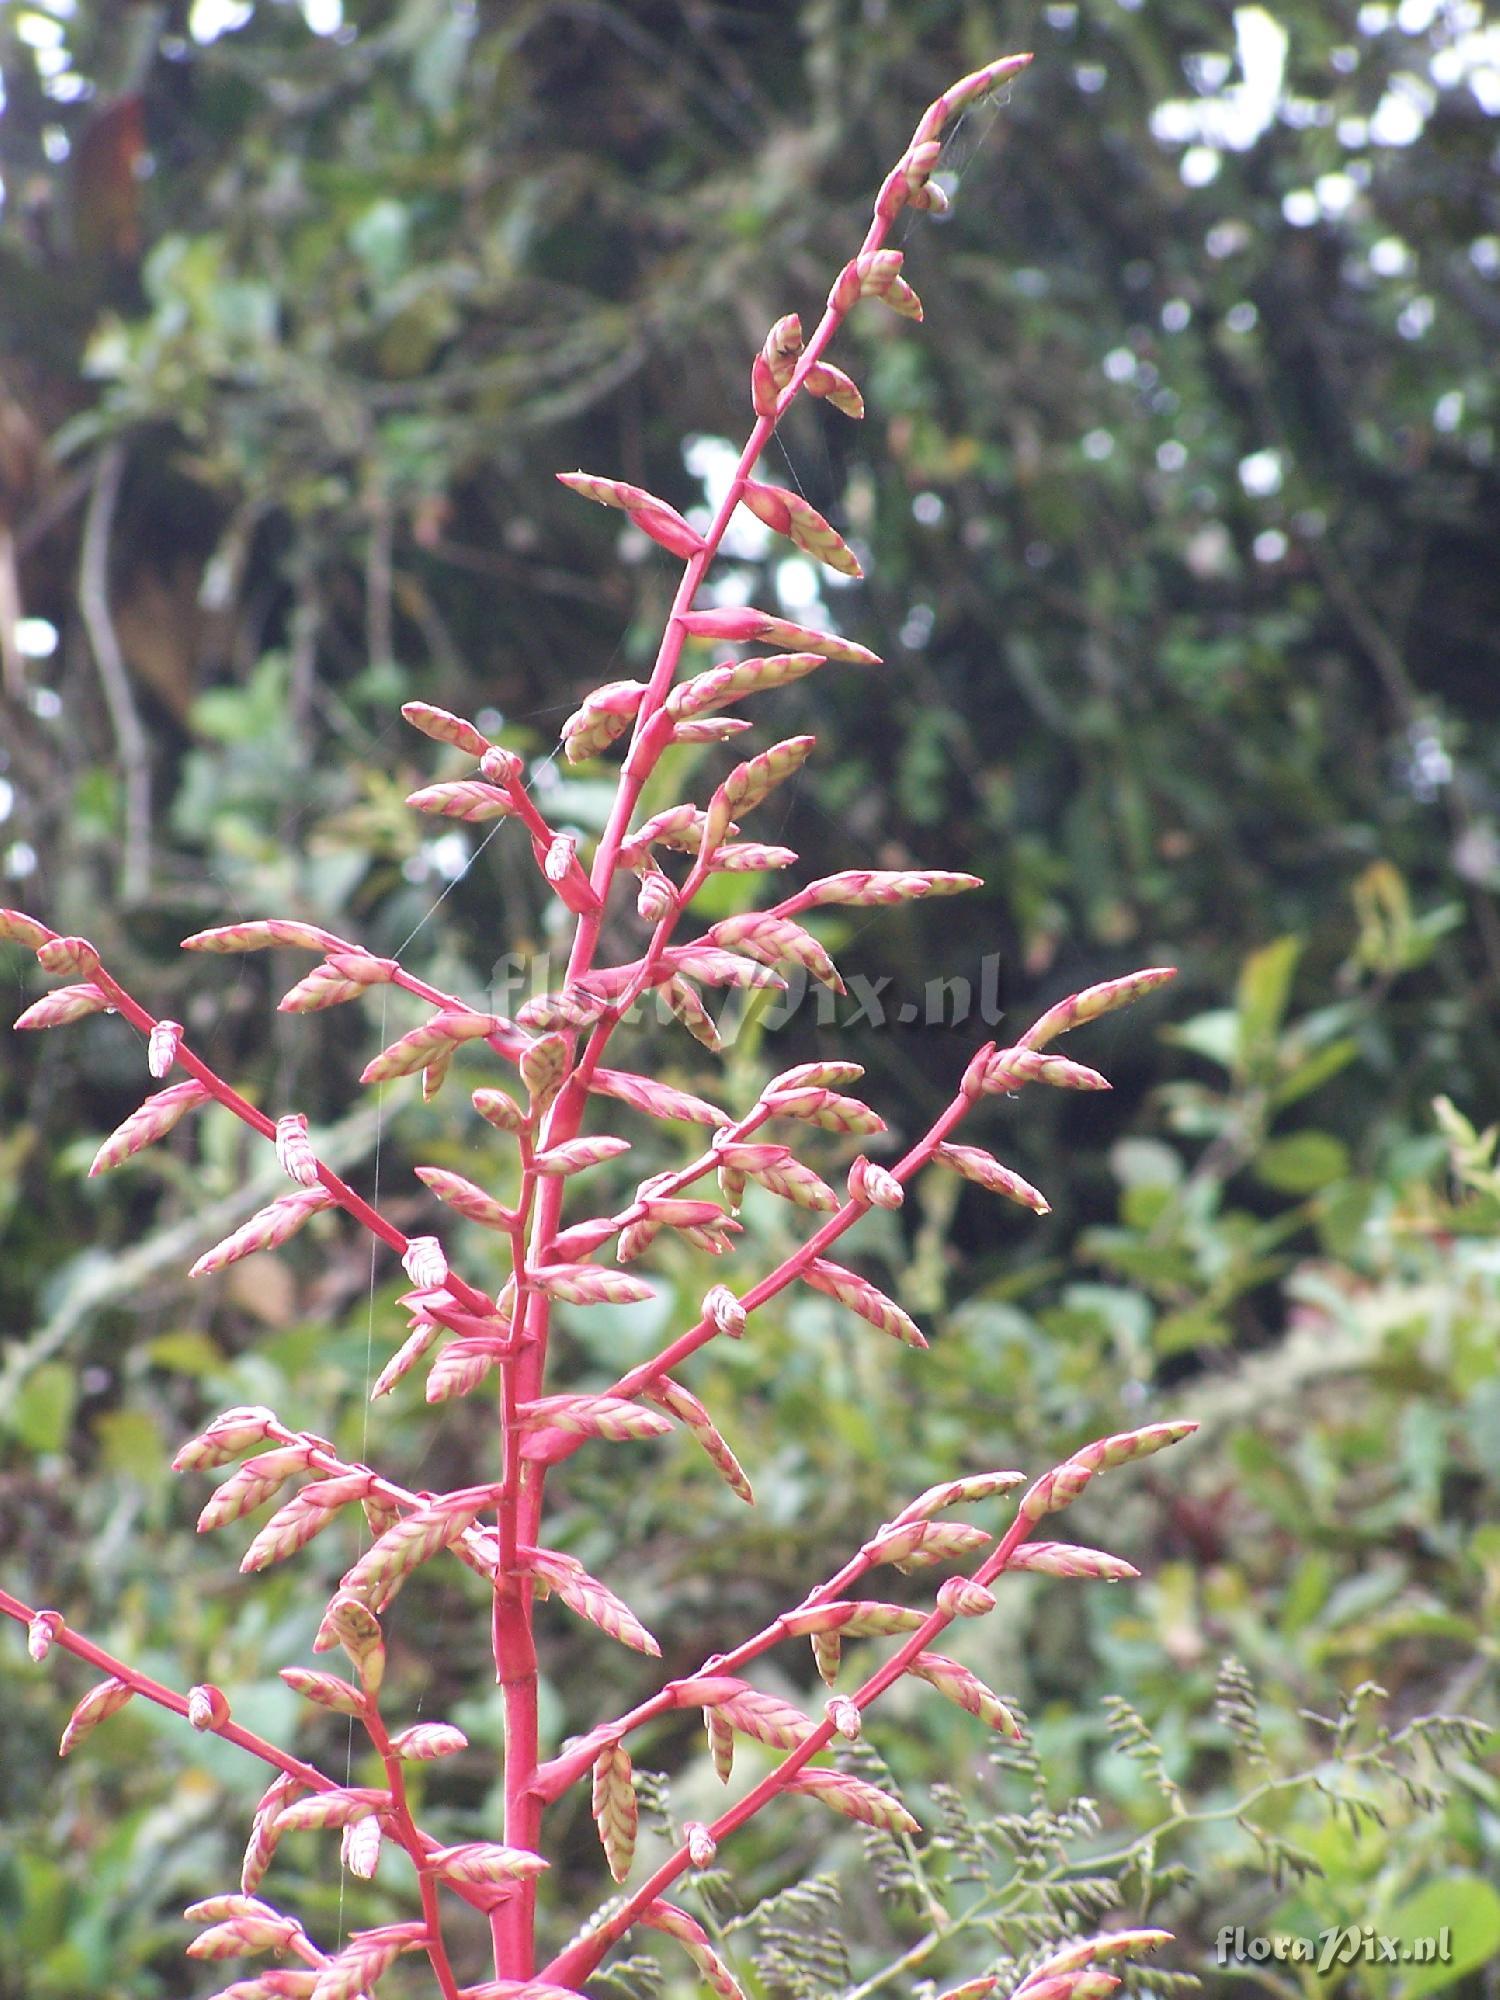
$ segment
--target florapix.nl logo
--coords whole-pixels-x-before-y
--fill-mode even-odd
[[[849,974],[841,994],[793,962],[776,966],[776,986],[728,987],[705,995],[721,1045],[730,1049],[752,1015],[763,1029],[773,1031],[796,1019],[823,1030],[954,1028],[975,1023],[994,1029],[1006,1014],[1000,998],[1008,969],[1000,953],[987,953],[979,960],[975,976],[955,975],[925,979],[914,989],[887,975]],[[497,959],[490,970],[488,1006],[492,1012],[512,1020],[528,1002],[568,987],[565,961],[546,952],[510,952]],[[626,1025],[666,1024],[679,1017],[670,981],[665,976],[634,999],[622,1017]]]

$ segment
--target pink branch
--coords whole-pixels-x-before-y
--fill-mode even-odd
[[[404,1763],[395,1750],[374,1699],[368,1699],[361,1717],[374,1749],[382,1759],[391,1800],[391,1814],[398,1843],[403,1847],[417,1872],[424,1919],[427,1929],[425,1947],[444,2000],[458,2000],[458,1986],[443,1938],[437,1885],[430,1869],[424,1866],[426,1854],[433,1843],[419,1832],[412,1818],[407,1796]]]
[[[276,1122],[247,1101],[179,1039],[174,1060],[218,1102],[263,1137],[275,1143]],[[337,1203],[400,1256],[404,1255],[410,1241],[324,1163],[317,1162],[317,1179]],[[111,1006],[148,1038],[158,1021],[100,966],[90,977],[109,998]],[[483,1314],[493,1312],[493,1303],[451,1271],[444,1276],[444,1288],[470,1311]]]
[[[59,1621],[52,1628],[51,1644],[86,1662],[108,1677],[121,1681],[134,1693],[183,1718],[189,1717],[189,1698],[136,1669]],[[299,1781],[312,1791],[332,1789],[337,1781],[227,1718],[207,1730]],[[30,1627],[41,1614],[7,1592],[0,1590],[0,1613]]]
[[[613,1915],[564,1950],[545,1967],[541,1977],[558,1985],[577,1985],[595,1970],[605,1953],[638,1922],[643,1911],[693,1864],[686,1845],[674,1853]],[[770,1773],[707,1827],[710,1838],[717,1843],[739,1828],[785,1792],[790,1780],[830,1743],[837,1732],[831,1719],[826,1719]],[[955,1614],[936,1607],[923,1623],[848,1699],[861,1713],[880,1697],[955,1619]],[[973,1575],[975,1581],[986,1586],[1003,1572],[1014,1552],[1034,1530],[1037,1522],[1019,1514],[994,1551]],[[829,1601],[820,1591],[807,1601]],[[728,1666],[735,1656],[728,1656],[721,1665]]]

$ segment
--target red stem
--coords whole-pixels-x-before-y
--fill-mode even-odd
[[[62,1623],[54,1629],[52,1645],[75,1656],[110,1677],[126,1683],[134,1693],[186,1719],[190,1707],[186,1696],[136,1669]],[[336,1781],[230,1719],[204,1732],[217,1735],[316,1791],[334,1788]],[[40,1614],[5,1591],[0,1589],[0,1613],[27,1626]]]
[[[693,1864],[684,1845],[656,1870],[609,1919],[566,1948],[543,1969],[542,1979],[564,1986],[576,1986],[594,1971],[607,1950],[624,1936],[650,1904]],[[707,1828],[711,1838],[718,1843],[786,1791],[789,1781],[830,1743],[837,1731],[827,1718],[771,1772]],[[862,1713],[906,1672],[912,1662],[955,1620],[956,1614],[937,1608],[849,1698]],[[1003,1572],[1015,1550],[1038,1524],[1019,1515],[973,1577],[986,1586]]]
[[[61,1622],[54,1627],[50,1644],[129,1686],[135,1694],[185,1719],[189,1716],[187,1697],[128,1664]],[[339,1789],[339,1782],[232,1720],[210,1726],[204,1733],[213,1734],[296,1779],[312,1792]],[[0,1614],[28,1627],[41,1612],[0,1588]],[[412,1826],[413,1859],[440,1844]],[[455,1890],[467,1901],[482,1907],[486,1892],[472,1885],[454,1883]]]
[[[748,1314],[786,1288],[818,1256],[867,1211],[869,1203],[851,1198],[785,1261],[741,1296],[740,1303]],[[604,1393],[620,1397],[634,1397],[720,1334],[716,1325],[705,1317],[658,1352],[626,1373]],[[932,1127],[889,1171],[903,1183],[927,1163],[936,1147],[953,1131],[976,1099],[962,1088]],[[584,1438],[558,1433],[548,1463],[558,1463],[583,1445]],[[991,1043],[978,1050],[966,1073],[966,1079],[977,1075],[994,1051]]]
[[[202,1085],[211,1096],[262,1136],[275,1143],[276,1122],[247,1101],[185,1044],[178,1042],[175,1062]],[[401,1257],[408,1247],[408,1238],[343,1181],[332,1169],[318,1162],[318,1180],[336,1202]],[[157,1022],[102,966],[91,974],[91,980],[109,996],[112,1007],[148,1037]],[[487,1314],[493,1311],[493,1302],[451,1272],[444,1278],[444,1288],[472,1313]]]
[[[403,1762],[395,1749],[373,1698],[367,1702],[360,1718],[384,1767],[396,1837],[417,1870],[423,1913],[427,1928],[426,1950],[444,2000],[458,2000],[459,1989],[442,1935],[437,1884],[430,1870],[424,1866],[427,1847],[431,1845],[415,1826],[409,1806]]]
[[[688,560],[636,720],[610,815],[589,875],[596,908],[579,917],[565,975],[569,985],[585,978],[593,964],[622,842],[665,739],[653,725],[670,692],[687,634],[683,623],[762,450],[845,315],[829,304],[772,414],[757,419],[700,551]],[[500,1575],[494,1621],[496,1668],[504,1691],[506,1754],[506,1844],[537,1848],[542,1804],[533,1788],[539,1755],[531,1588]],[[534,1972],[535,1891],[530,1883],[495,1917],[496,1977],[526,1979]],[[607,1015],[596,1028],[548,1116],[542,1143],[550,1148],[577,1135],[587,1097],[587,1086],[616,1022]],[[518,1308],[525,1335],[514,1359],[501,1365],[516,1378],[517,1401],[535,1400],[544,1379],[551,1314],[546,1294],[534,1290]],[[546,1467],[534,1463],[508,1511],[514,1513],[514,1546],[538,1541]],[[564,1190],[561,1178],[549,1177],[542,1191],[529,1249],[532,1267],[546,1263],[559,1225]],[[646,978],[686,900],[685,894],[659,928],[641,976]],[[890,222],[878,214],[872,221],[860,254],[880,247]]]

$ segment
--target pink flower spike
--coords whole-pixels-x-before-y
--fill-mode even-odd
[[[104,991],[93,983],[83,983],[60,988],[37,1001],[22,1012],[13,1025],[17,1031],[36,1031],[69,1024],[96,1012],[113,1011],[112,1005]]]
[[[674,744],[693,744],[723,742],[749,730],[753,725],[749,719],[732,716],[717,715],[692,719],[676,724],[671,731],[670,741]]]
[[[901,274],[904,253],[896,250],[882,249],[859,255],[844,268],[829,294],[829,308],[839,314],[845,313],[862,298],[878,298],[900,315],[920,321],[923,316],[920,300]]]
[[[1006,1092],[1025,1082],[1040,1082],[1067,1089],[1098,1091],[1112,1088],[1106,1078],[1088,1066],[1022,1046],[999,1051],[991,1060],[985,1075],[985,1089],[989,1092]]]
[[[846,373],[828,363],[819,362],[810,369],[805,379],[805,385],[810,395],[827,400],[831,405],[852,419],[862,419],[865,413],[864,400],[858,387]]]
[[[591,692],[562,726],[561,740],[568,763],[585,762],[597,755],[629,730],[646,692],[645,683],[633,680],[623,680],[607,684]]]
[[[381,1370],[370,1391],[370,1400],[375,1400],[387,1394],[404,1375],[408,1373],[431,1345],[438,1332],[438,1323],[432,1319],[417,1322],[408,1338]]]
[[[842,1303],[879,1330],[916,1349],[924,1349],[928,1344],[914,1321],[904,1310],[869,1281],[849,1270],[828,1260],[814,1257],[799,1273],[805,1283]]]
[[[253,1215],[237,1230],[199,1257],[188,1273],[194,1277],[210,1275],[243,1258],[263,1250],[275,1249],[301,1229],[314,1213],[333,1204],[335,1196],[320,1184],[279,1197]]]
[[[372,1880],[376,1874],[383,1838],[379,1818],[372,1815],[344,1826],[341,1836],[341,1866],[351,1875],[360,1880]]]
[[[857,558],[823,516],[797,494],[788,490],[746,481],[741,496],[743,504],[768,527],[792,541],[795,546],[827,566],[853,578],[861,577],[863,572]]]
[[[511,799],[504,789],[475,780],[466,780],[425,786],[407,795],[404,802],[412,809],[432,815],[477,824],[508,817],[514,809]]]
[[[827,659],[870,665],[880,664],[879,658],[869,650],[839,636],[800,626],[786,619],[748,606],[698,610],[681,614],[679,622],[689,635],[745,643],[764,641],[783,647],[787,651],[815,652]]]
[[[491,747],[489,740],[474,724],[439,707],[422,701],[410,701],[402,705],[402,716],[413,726],[431,739],[457,747],[476,759],[482,758]]]
[[[491,746],[482,755],[480,761],[481,774],[489,782],[503,789],[509,790],[520,784],[524,775],[524,763],[520,756],[514,752],[499,746]]]
[[[1023,1038],[1025,1046],[1032,1049],[1041,1048],[1060,1034],[1115,1010],[1163,986],[1176,976],[1176,967],[1153,967],[1087,988],[1066,998],[1047,1011]]]
[[[26,913],[12,908],[0,908],[0,942],[17,943],[34,951],[56,936],[48,927]]]
[[[644,1281],[600,1266],[585,1264],[539,1266],[529,1274],[532,1284],[550,1296],[572,1304],[587,1305],[599,1303],[622,1304],[646,1301],[655,1296],[653,1288]]]
[[[530,1031],[575,1030],[591,1026],[606,1012],[608,1003],[603,997],[575,983],[561,992],[538,995],[525,1003],[517,1012],[516,1024]]]
[[[909,192],[914,196],[928,181],[942,150],[941,140],[931,139],[913,145],[900,163],[900,167]]]
[[[390,983],[401,969],[396,960],[359,951],[330,953],[327,961],[332,970],[341,978],[361,987],[367,987]]]
[[[366,1085],[417,1073],[441,1058],[449,1057],[460,1042],[485,1039],[508,1030],[510,1024],[501,1017],[487,1014],[463,1012],[455,1009],[436,1013],[426,1022],[397,1039],[366,1065],[359,1080]]]
[[[565,1262],[589,1257],[620,1231],[620,1224],[609,1218],[597,1218],[566,1228],[554,1238],[552,1248],[556,1261]]]
[[[1140,1572],[1126,1560],[1105,1552],[1075,1544],[1026,1542],[1013,1551],[1006,1564],[1007,1570],[1021,1570],[1072,1579],[1092,1579],[1112,1582],[1138,1579]]]
[[[328,960],[317,965],[284,994],[278,1004],[278,1011],[286,1013],[305,1013],[322,1010],[347,1003],[358,998],[363,989],[361,984],[338,973]]]
[[[804,908],[833,904],[880,906],[959,893],[984,886],[978,877],[954,871],[920,869],[916,870],[851,870],[816,880],[798,894],[798,904]]]
[[[934,1148],[932,1158],[985,1188],[1041,1215],[1050,1214],[1050,1206],[1043,1195],[1021,1176],[1005,1166],[983,1149],[943,1141]]]
[[[89,1169],[90,1178],[107,1171],[164,1136],[190,1111],[209,1101],[209,1091],[193,1078],[150,1095],[101,1145]]]
[[[1033,2000],[1040,1989],[1036,1983],[1044,1979],[1085,1969],[1093,1959],[1119,1957],[1142,1951],[1153,1951],[1172,1941],[1171,1933],[1156,1929],[1115,1930],[1102,1935],[1072,1940],[1048,1958],[1031,1973],[1018,1991]]]
[[[729,1116],[720,1107],[679,1088],[628,1072],[600,1069],[595,1071],[589,1085],[591,1091],[612,1097],[649,1116],[659,1119],[695,1123],[720,1128],[730,1125]]]
[[[112,1677],[98,1684],[84,1696],[74,1708],[60,1740],[58,1756],[66,1756],[104,1720],[115,1713],[133,1698],[134,1689],[121,1679]]]
[[[218,954],[238,953],[265,949],[279,945],[325,953],[351,950],[349,943],[318,926],[292,919],[268,918],[215,927],[189,936],[181,941],[180,949]]]
[[[671,553],[688,560],[705,548],[704,540],[677,511],[655,496],[634,485],[580,472],[556,474],[559,482],[583,496],[602,504],[623,510],[636,526]]]
[[[927,108],[913,135],[913,148],[938,136],[950,119],[973,103],[1011,80],[1032,62],[1033,56],[1028,52],[993,61],[956,82]]]

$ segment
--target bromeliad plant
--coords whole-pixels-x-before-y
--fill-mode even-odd
[[[651,677],[597,688],[563,727],[563,750],[576,763],[628,739],[607,824],[590,857],[550,824],[527,787],[523,762],[468,721],[420,701],[404,709],[415,728],[475,760],[477,773],[415,792],[418,810],[468,822],[518,820],[550,887],[575,920],[564,985],[500,1019],[323,929],[292,918],[236,923],[190,936],[185,948],[218,954],[294,945],[320,955],[281,1007],[308,1012],[393,986],[422,1003],[426,1017],[367,1064],[367,1084],[420,1074],[430,1096],[464,1043],[482,1043],[507,1069],[507,1083],[474,1090],[474,1109],[516,1146],[519,1190],[511,1206],[446,1168],[416,1170],[439,1203],[507,1239],[511,1274],[492,1297],[453,1269],[438,1234],[407,1236],[319,1158],[302,1114],[265,1115],[123,989],[88,942],[6,911],[0,931],[70,983],[29,1007],[16,1025],[34,1031],[113,1011],[145,1037],[150,1074],[167,1081],[99,1149],[94,1172],[116,1166],[213,1101],[272,1141],[292,1187],[197,1261],[199,1275],[285,1242],[321,1209],[343,1208],[402,1260],[410,1329],[373,1386],[383,1397],[424,1360],[429,1403],[487,1390],[499,1405],[496,1477],[452,1492],[416,1493],[258,1406],[228,1410],[177,1452],[176,1469],[194,1474],[239,1462],[202,1508],[202,1530],[234,1523],[301,1481],[254,1537],[240,1567],[252,1572],[292,1556],[346,1510],[361,1509],[374,1535],[327,1605],[313,1651],[343,1650],[347,1675],[291,1664],[281,1678],[311,1703],[354,1719],[384,1772],[380,1784],[354,1785],[239,1725],[215,1686],[176,1691],[103,1650],[49,1611],[0,1592],[0,1610],[27,1625],[32,1658],[67,1651],[103,1676],[76,1706],[60,1745],[65,1755],[132,1698],[149,1699],[260,1758],[274,1773],[254,1817],[239,1889],[196,1904],[190,1956],[215,1961],[260,1953],[291,1961],[230,1984],[219,2000],[343,2000],[369,1993],[400,1957],[424,1954],[443,2000],[545,2000],[578,1992],[611,1949],[640,1925],[677,1939],[713,1993],[739,1992],[703,1927],[668,1895],[743,1824],[784,1799],[805,1796],[875,1828],[916,1829],[900,1801],[822,1757],[896,1681],[913,1675],[1002,1734],[1017,1728],[1001,1699],[936,1646],[947,1625],[991,1611],[1000,1579],[1017,1570],[1114,1581],[1136,1573],[1112,1554],[1034,1537],[1098,1476],[1183,1438],[1191,1423],[1159,1424],[1092,1443],[1030,1485],[1000,1539],[949,1512],[1009,1493],[1022,1475],[996,1470],[952,1479],[912,1501],[803,1601],[737,1645],[547,1756],[538,1729],[537,1618],[545,1599],[647,1656],[659,1645],[618,1594],[547,1540],[547,1477],[581,1446],[691,1432],[735,1492],[749,1501],[749,1482],[686,1376],[695,1353],[717,1338],[741,1339],[755,1310],[797,1283],[831,1296],[880,1331],[918,1349],[924,1338],[905,1310],[831,1253],[868,1208],[898,1209],[914,1176],[935,1166],[1044,1214],[1044,1197],[989,1153],[954,1136],[970,1114],[1029,1085],[1104,1089],[1098,1073],[1049,1050],[1059,1037],[1159,986],[1171,973],[1154,968],[1087,989],[1050,1008],[1013,1046],[980,1048],[933,1127],[891,1163],[855,1158],[841,1197],[792,1148],[797,1129],[871,1138],[885,1126],[848,1088],[861,1073],[850,1061],[812,1061],[778,1076],[740,1113],[609,1063],[619,1027],[650,990],[710,1049],[718,1040],[701,988],[780,986],[777,966],[795,965],[839,991],[839,973],[802,917],[827,905],[875,906],[969,889],[976,878],[947,871],[848,871],[819,879],[769,907],[681,936],[697,892],[716,870],[777,870],[796,856],[741,837],[741,822],[805,761],[814,739],[792,737],[737,763],[702,806],[682,802],[634,824],[643,789],[670,745],[726,742],[752,726],[734,706],[837,661],[878,665],[861,646],[754,608],[695,608],[729,521],[741,505],[814,558],[857,577],[855,554],[802,498],[753,476],[777,424],[802,390],[858,418],[860,391],[824,356],[848,313],[866,298],[917,321],[922,308],[886,238],[899,211],[946,205],[935,171],[949,119],[1021,71],[1027,57],[1002,59],[962,80],[931,105],[880,192],[869,229],[806,340],[794,314],[776,322],[750,369],[754,424],[728,493],[704,532],[638,486],[576,472],[563,483],[626,516],[685,565]],[[493,1659],[504,1715],[504,1823],[494,1839],[442,1846],[413,1817],[408,1767],[464,1748],[462,1733],[444,1722],[399,1723],[383,1709],[384,1619],[417,1566],[441,1558],[463,1562],[490,1587]],[[744,1288],[714,1284],[695,1323],[600,1394],[558,1392],[547,1380],[551,1307],[645,1300],[652,1287],[627,1267],[672,1232],[713,1255],[734,1252],[741,1198],[752,1183],[809,1212],[816,1225],[794,1254]],[[655,1717],[701,1708],[719,1776],[727,1782],[740,1736],[780,1753],[775,1766],[647,1875],[632,1883],[637,1814],[630,1739]],[[383,1847],[410,1862],[419,1913],[326,1948],[260,1893],[284,1834],[338,1828],[344,1868],[368,1878]],[[548,1807],[586,1785],[610,1874],[622,1887],[550,1962],[537,1967],[536,1918]],[[616,1214],[563,1216],[583,1172],[629,1150],[624,1138],[584,1129],[601,1098],[709,1135],[688,1161],[644,1181]],[[1097,1961],[1159,1940],[1159,1932],[1067,1941],[1015,1990],[1027,2000],[1088,2000],[1120,1983]],[[831,1696],[819,1718],[755,1687],[746,1669],[790,1639],[808,1639]],[[460,1987],[444,1932],[456,1900],[487,1916],[494,1978]],[[884,1602],[869,1580],[884,1565],[910,1572],[979,1559],[940,1584],[930,1610]],[[603,919],[630,882],[645,941],[628,963],[601,963]],[[895,1639],[886,1657],[838,1689],[845,1641]],[[690,640],[755,649],[678,679]],[[947,1997],[990,1995],[1010,1981],[980,1972]],[[691,856],[680,880],[663,862]]]

